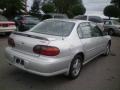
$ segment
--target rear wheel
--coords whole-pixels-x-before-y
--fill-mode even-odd
[[[108,34],[112,36],[114,34],[114,30],[112,29],[111,28],[108,32]]]
[[[77,55],[78,56],[75,56],[72,62],[71,63],[71,64],[68,77],[71,79],[75,79],[79,76],[82,66],[82,57]]]

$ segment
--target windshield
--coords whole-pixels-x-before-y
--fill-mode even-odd
[[[0,15],[0,21],[8,21],[7,18],[3,17],[5,16]]]
[[[50,35],[59,36],[68,36],[71,32],[75,24],[76,23],[70,22],[68,22],[56,20],[46,20],[48,21],[44,21],[42,22],[30,31],[37,33]]]

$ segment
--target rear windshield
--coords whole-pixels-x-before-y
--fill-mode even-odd
[[[97,23],[103,23],[103,19],[97,16],[89,16],[89,21],[91,21]]]
[[[1,15],[0,16],[0,21],[8,21],[7,18]]]
[[[44,21],[42,22],[30,31],[37,33],[50,35],[59,36],[68,36],[71,32],[75,24],[76,23],[70,22],[68,22],[56,20],[46,20],[48,21]]]
[[[28,16],[30,17],[25,17],[26,20],[39,20],[39,19],[35,17],[32,17]]]

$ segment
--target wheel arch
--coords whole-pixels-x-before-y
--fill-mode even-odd
[[[80,52],[75,55],[76,56],[81,56],[82,58],[82,64],[84,62],[85,56],[83,52]]]

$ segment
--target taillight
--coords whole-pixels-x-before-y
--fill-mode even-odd
[[[0,24],[0,28],[2,25],[3,24]]]
[[[8,45],[12,47],[15,47],[15,43],[13,39],[12,38],[8,38]]]
[[[34,53],[48,56],[55,56],[59,54],[60,52],[60,50],[56,47],[48,46],[40,45],[36,45],[33,49],[33,51]]]
[[[15,23],[10,23],[7,25],[11,26],[15,26]]]

